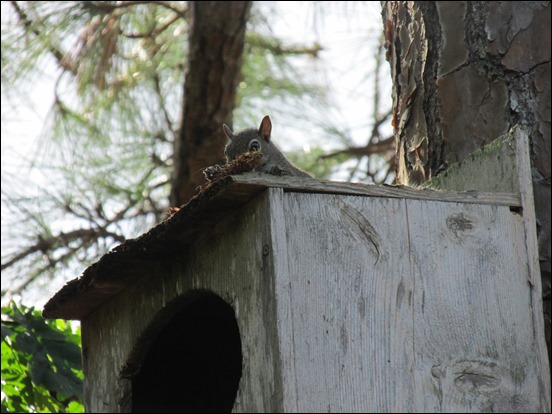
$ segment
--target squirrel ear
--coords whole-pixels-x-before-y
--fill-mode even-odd
[[[234,135],[231,129],[225,124],[223,124],[223,130],[226,136],[230,139],[232,139]]]
[[[265,141],[270,142],[271,132],[272,126],[270,118],[267,114],[262,120],[261,123],[259,130],[259,134]]]

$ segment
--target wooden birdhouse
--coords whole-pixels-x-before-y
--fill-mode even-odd
[[[152,230],[115,248],[58,292],[44,307],[44,317],[81,320],[86,411],[95,412],[416,412],[550,412],[550,380],[543,326],[541,291],[527,137],[517,130],[442,175],[434,190],[328,182],[295,177],[280,177],[251,173],[223,178]]]

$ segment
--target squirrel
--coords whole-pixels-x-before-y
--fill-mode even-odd
[[[253,169],[253,171],[258,171],[280,176],[285,175],[307,177],[312,177],[311,175],[295,166],[287,159],[271,140],[272,122],[267,114],[262,120],[258,130],[252,128],[244,130],[235,134],[226,124],[222,124],[225,135],[231,140],[225,148],[225,155],[229,163],[241,154],[256,151],[260,151],[263,156],[258,166]]]

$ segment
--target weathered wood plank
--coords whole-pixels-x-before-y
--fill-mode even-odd
[[[267,258],[271,267],[270,272],[274,282],[274,293],[276,312],[268,317],[274,321],[274,331],[277,337],[273,339],[278,345],[278,359],[277,364],[280,371],[279,379],[280,379],[278,396],[281,400],[280,404],[282,412],[300,412],[298,405],[299,398],[297,394],[297,381],[295,369],[295,352],[293,340],[294,336],[292,290],[292,284],[294,275],[290,273],[289,261],[290,257],[287,232],[284,224],[286,220],[285,197],[283,190],[279,188],[271,188],[265,191],[268,197],[269,208],[268,213],[267,231],[270,236],[270,244],[271,248]]]
[[[463,191],[467,189],[488,192],[509,192],[519,195],[526,229],[525,237],[530,265],[529,279],[533,287],[540,277],[540,271],[538,263],[538,244],[536,234],[536,222],[529,149],[529,138],[524,130],[517,125],[510,132],[472,154],[460,163],[452,165],[448,170],[432,179],[425,187],[438,190],[455,191]]]
[[[480,204],[503,205],[514,207],[521,207],[521,200],[519,194],[512,192],[487,192],[475,190],[471,191],[447,191],[397,186],[383,185],[379,186],[355,183],[328,181],[301,177],[278,177],[256,172],[250,172],[230,177],[234,181],[233,190],[238,194],[245,194],[258,191],[268,187],[280,187],[287,191],[329,194],[334,194],[413,199],[452,202]]]
[[[535,357],[535,335],[542,335],[542,329],[535,331],[531,288],[526,284],[527,265],[524,256],[522,216],[503,206],[471,205],[422,201],[286,193],[284,211],[302,211],[286,217],[286,229],[292,322],[285,325],[292,329],[294,365],[287,365],[283,377],[296,381],[296,391],[291,404],[297,411],[374,412],[479,412],[494,409],[519,412],[544,411],[548,403],[541,391],[547,386],[541,371],[546,362]]]
[[[261,194],[237,212],[229,215],[210,233],[202,234],[177,262],[172,262],[170,267],[137,281],[83,320],[82,327],[85,380],[85,404],[88,412],[125,412],[131,390],[131,377],[140,367],[140,357],[154,338],[145,338],[141,335],[154,323],[158,314],[175,300],[190,292],[204,289],[217,294],[234,308],[240,332],[244,357],[242,377],[234,408],[234,412],[281,412],[283,400],[276,328],[277,316],[274,292],[273,266],[271,262],[275,257],[273,250],[282,246],[273,246],[270,232],[269,205],[266,193]],[[133,363],[133,369],[129,371],[128,361]],[[276,194],[282,190],[272,189]],[[182,376],[191,374],[183,371]]]
[[[529,150],[529,136],[519,127],[515,127],[511,133],[512,138],[515,144],[515,161],[518,192],[521,198],[523,213],[523,221],[525,229],[525,241],[527,252],[529,271],[529,281],[534,286],[538,284],[537,291],[541,291],[540,281],[539,252],[537,237],[537,230],[532,179],[531,166]]]
[[[518,170],[516,162],[516,154],[517,148],[515,136],[511,133],[499,138],[465,158],[462,162],[451,165],[447,170],[436,176],[422,186],[436,190],[455,191],[466,191],[467,189],[485,192],[519,193]]]
[[[532,294],[527,282],[527,259],[523,244],[524,230],[521,216],[504,207],[426,203],[412,200],[407,202],[411,252],[411,271],[415,279],[413,295],[414,311],[414,382],[416,399],[413,409],[420,412],[543,412],[547,406],[546,397],[541,391],[545,385],[541,372],[542,361],[536,356],[534,322],[537,317],[532,310]]]
[[[513,192],[520,195],[521,203],[520,213],[524,228],[525,256],[524,261],[528,267],[526,274],[529,282],[533,288],[531,292],[532,297],[531,304],[533,310],[532,319],[534,332],[539,332],[536,338],[536,355],[541,371],[539,378],[543,379],[545,394],[550,395],[550,375],[546,344],[542,332],[544,324],[543,313],[542,285],[539,264],[539,255],[530,155],[529,137],[522,127],[516,126],[507,134],[468,157],[460,164],[451,166],[448,170],[431,181],[428,186],[432,188],[455,191],[470,188],[482,191],[494,191]],[[550,401],[548,401],[548,408],[544,410],[550,412]]]
[[[413,370],[412,347],[412,305],[409,295],[413,288],[409,269],[406,216],[404,212],[404,199],[348,197],[330,195],[287,193],[284,211],[301,212],[286,215],[286,231],[288,246],[288,260],[291,290],[294,363],[283,375],[296,379],[297,412],[402,412],[412,406],[414,396],[408,373]]]

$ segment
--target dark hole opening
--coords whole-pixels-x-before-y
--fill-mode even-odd
[[[133,412],[231,412],[237,392],[242,372],[242,359],[240,335],[233,308],[216,295],[203,293],[187,300],[179,312],[173,316],[155,339],[145,357],[140,371],[132,380],[132,402]]]

